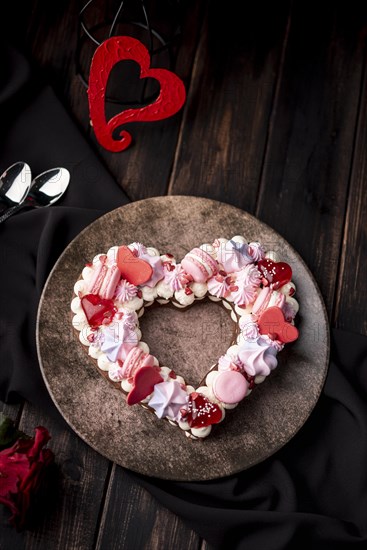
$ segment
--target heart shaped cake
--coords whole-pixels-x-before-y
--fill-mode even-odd
[[[179,264],[170,253],[161,255],[156,249],[137,242],[127,245],[114,246],[105,253],[96,255],[92,262],[86,265],[74,287],[75,296],[71,301],[72,322],[82,345],[87,347],[89,355],[101,373],[125,395],[127,406],[139,405],[183,430],[188,438],[203,439],[209,435],[214,425],[223,421],[226,410],[233,409],[251,393],[278,365],[277,355],[285,345],[297,339],[298,333],[294,320],[299,308],[294,296],[295,286],[292,280],[292,269],[272,251],[266,251],[259,242],[247,242],[243,236],[236,236],[229,240],[220,237],[211,244],[202,244],[188,252]],[[161,365],[158,359],[151,355],[139,328],[139,320],[146,308],[158,304],[184,309],[204,299],[218,302],[228,311],[234,324],[234,336],[230,346],[209,370],[197,388],[192,387],[172,366]]]

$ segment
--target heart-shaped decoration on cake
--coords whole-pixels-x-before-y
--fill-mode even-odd
[[[292,273],[290,265],[274,260],[275,252],[268,251],[258,242],[247,242],[243,236],[236,236],[229,240],[223,238],[192,248],[179,263],[170,253],[160,254],[157,249],[135,242],[131,244],[111,247],[106,253],[98,254],[84,269],[74,288],[75,296],[71,304],[74,328],[79,332],[79,339],[102,374],[112,382],[125,396],[129,406],[138,404],[173,425],[182,429],[188,438],[199,439],[207,437],[213,426],[222,422],[227,410],[233,409],[251,393],[278,365],[277,355],[286,344],[298,338],[298,331],[294,325],[294,319],[298,311],[298,302],[294,299],[295,285],[290,280]],[[167,304],[182,310],[203,299],[220,303],[228,312],[234,324],[233,336],[229,347],[210,369],[196,388],[189,384],[174,368],[160,364],[159,359],[150,354],[148,345],[141,340],[142,336],[139,326],[139,319],[147,308],[155,304],[163,306]]]
[[[93,128],[97,139],[104,148],[113,152],[120,152],[127,148],[132,140],[131,134],[125,130],[120,131],[120,139],[114,139],[113,132],[125,124],[133,122],[149,122],[161,120],[170,117],[179,111],[185,102],[186,94],[184,85],[180,78],[172,72],[166,69],[150,68],[150,56],[148,51],[140,41],[130,36],[114,36],[101,43],[95,52],[91,63],[88,92],[90,116]],[[105,99],[108,80],[111,72],[116,63],[127,60],[136,62],[140,67],[140,78],[153,78],[160,84],[160,93],[156,100],[152,103],[140,108],[125,110],[107,121],[105,111]]]
[[[259,332],[264,335],[268,334],[272,337],[283,343],[289,343],[295,341],[299,337],[298,329],[293,325],[285,320],[282,310],[278,307],[274,306],[267,309],[262,313],[258,320]]]
[[[292,270],[288,263],[282,262],[275,262],[268,258],[266,258],[258,262],[258,267],[261,273],[265,279],[271,286],[275,290],[277,290],[291,281],[292,277]]]
[[[117,310],[116,309],[113,301],[109,299],[104,299],[97,295],[92,294],[88,294],[81,297],[81,306],[84,312],[89,325],[93,328],[98,328],[103,324],[107,324],[111,323],[114,315]]]
[[[188,406],[185,410],[184,417],[192,429],[193,428],[204,428],[219,423],[222,419],[222,412],[220,408],[217,404],[213,403],[203,395],[193,391],[189,396]]]
[[[147,282],[151,278],[153,271],[152,266],[147,262],[139,258],[126,246],[122,246],[118,248],[117,261],[117,266],[119,269],[122,277],[131,284],[137,286],[142,285]]]
[[[156,368],[149,366],[142,367],[135,373],[132,384],[132,388],[129,393],[127,397],[127,401],[128,405],[133,405],[138,403],[142,401],[149,395],[153,392],[155,385],[163,382],[163,378],[158,372]]]

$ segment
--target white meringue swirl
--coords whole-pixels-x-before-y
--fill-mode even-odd
[[[258,376],[256,375],[268,376],[272,370],[276,369],[278,362],[276,356],[278,351],[263,338],[259,337],[256,341],[243,343],[240,347],[238,354],[239,358],[244,365],[246,372],[251,376]]]

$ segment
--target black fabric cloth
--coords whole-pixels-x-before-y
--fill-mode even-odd
[[[67,192],[52,208],[29,209],[15,215],[0,225],[0,399],[11,402],[22,396],[31,401],[50,405],[50,399],[45,389],[38,365],[35,341],[35,325],[39,298],[50,270],[68,243],[87,225],[104,213],[126,203],[128,199],[100,162],[50,88],[40,82],[40,76],[32,71],[24,58],[10,47],[4,46],[0,49],[0,66],[2,70],[0,85],[0,169],[1,173],[13,163],[21,160],[28,163],[34,176],[52,167],[62,166],[70,170],[71,178]]]
[[[235,476],[202,483],[175,483],[129,474],[146,488],[164,505],[182,518],[212,545],[217,548],[282,550],[288,548],[337,549],[367,547],[367,338],[341,331],[332,331],[332,356],[328,376],[321,398],[306,424],[286,446],[264,462]],[[53,265],[64,248],[82,228],[104,213],[127,202],[127,198],[104,168],[96,155],[84,139],[50,88],[41,84],[22,57],[10,48],[1,48],[0,53],[2,71],[0,85],[0,171],[19,160],[28,162],[35,175],[51,167],[64,166],[71,171],[71,183],[65,196],[53,208],[23,211],[0,226],[0,399],[11,403],[22,397],[54,414],[56,410],[51,402],[39,371],[35,342],[36,313],[41,290]]]

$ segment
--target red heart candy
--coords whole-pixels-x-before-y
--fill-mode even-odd
[[[274,262],[271,260],[266,258],[259,261],[257,265],[259,270],[262,275],[270,284],[275,291],[292,280],[292,270],[288,263],[282,262]]]
[[[88,92],[90,116],[96,137],[100,144],[106,149],[113,152],[118,152],[124,150],[130,145],[132,138],[130,133],[125,130],[120,131],[120,139],[116,140],[113,137],[113,132],[122,125],[130,122],[155,121],[164,119],[173,115],[183,106],[186,98],[186,93],[184,85],[180,78],[170,71],[165,69],[150,69],[150,53],[140,41],[128,36],[116,36],[104,41],[96,50],[91,63]],[[160,90],[158,98],[152,103],[140,108],[126,110],[116,115],[106,122],[105,105],[105,98],[108,79],[112,69],[116,63],[124,60],[132,60],[139,64],[141,69],[140,78],[153,78],[159,82]]]
[[[81,305],[89,324],[92,328],[96,328],[104,324],[108,324],[111,322],[114,315],[116,311],[113,300],[107,299],[102,299],[99,295],[89,294],[81,297]]]
[[[147,262],[135,256],[131,250],[126,246],[122,246],[118,248],[117,259],[117,265],[121,273],[122,277],[130,283],[136,286],[141,285],[148,281],[151,277],[153,272],[152,266]]]
[[[153,392],[154,386],[159,383],[163,381],[163,379],[156,369],[155,367],[148,366],[144,366],[139,369],[135,374],[133,380],[133,387],[130,391],[127,397],[127,401],[128,405],[133,405],[140,402]]]
[[[286,322],[283,312],[280,308],[274,306],[267,309],[261,314],[258,320],[259,332],[262,334],[274,335],[275,338],[281,342],[288,343],[296,340],[299,335],[298,329],[290,323]]]
[[[190,428],[199,428],[208,426],[220,422],[222,418],[222,412],[219,406],[209,400],[204,395],[194,392],[189,395],[189,399],[186,411],[183,415],[183,417],[189,424]]]

